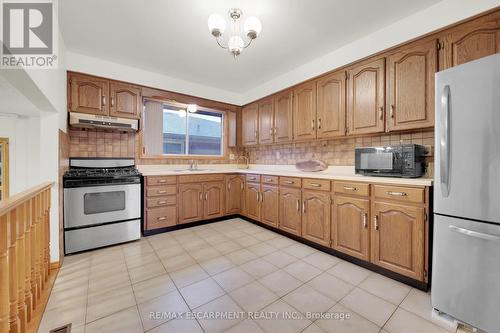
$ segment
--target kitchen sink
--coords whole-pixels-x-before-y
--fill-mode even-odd
[[[177,169],[172,171],[177,172],[189,172],[206,171],[211,171],[208,169]]]

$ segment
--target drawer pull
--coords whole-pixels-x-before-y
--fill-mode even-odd
[[[293,184],[296,182],[292,181],[286,180],[283,182],[286,184]]]
[[[160,205],[166,204],[168,202],[166,201],[158,201],[157,203]]]
[[[320,187],[323,185],[316,183],[310,183],[310,186],[315,187]]]
[[[273,180],[270,178],[266,178],[265,180],[266,182],[270,182]]]
[[[250,180],[256,180],[256,177],[249,177]]]
[[[158,183],[166,183],[167,180],[165,179],[162,179],[158,180]]]
[[[168,219],[165,217],[158,217],[157,219],[158,221],[162,221]]]
[[[159,194],[163,194],[168,192],[165,190],[158,190],[157,194],[158,193]]]
[[[378,217],[379,216],[375,215],[374,220],[374,228],[377,232],[379,230]]]
[[[399,196],[403,197],[408,195],[407,194],[406,192],[402,192],[388,191],[387,194],[393,196]]]
[[[357,188],[355,187],[347,186],[343,186],[344,191],[345,190],[352,191],[357,191]]]
[[[368,214],[366,213],[361,214],[363,215],[363,227],[366,229],[368,226],[367,220],[368,216]]]

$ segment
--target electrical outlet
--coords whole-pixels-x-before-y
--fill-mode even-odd
[[[229,153],[229,158],[230,160],[234,160],[235,158],[235,156],[232,152],[230,155]]]
[[[434,156],[434,147],[431,145],[424,145],[425,149],[425,156]]]

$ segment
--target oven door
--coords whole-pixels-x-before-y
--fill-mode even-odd
[[[141,200],[141,191],[140,184],[123,184],[121,185],[116,185],[68,188],[64,188],[64,225],[65,229],[76,228],[85,226],[127,220],[140,218]]]
[[[383,147],[372,147],[368,148],[355,148],[355,167],[356,173],[367,174],[396,175],[402,174],[402,162],[401,151],[399,148]]]

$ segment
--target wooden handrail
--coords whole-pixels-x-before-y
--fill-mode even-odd
[[[48,284],[50,272],[50,216],[51,188],[54,182],[46,182],[6,199],[0,203],[0,333],[23,333],[27,331],[27,326],[33,322],[33,312],[44,306],[41,296],[43,291],[48,288]]]

